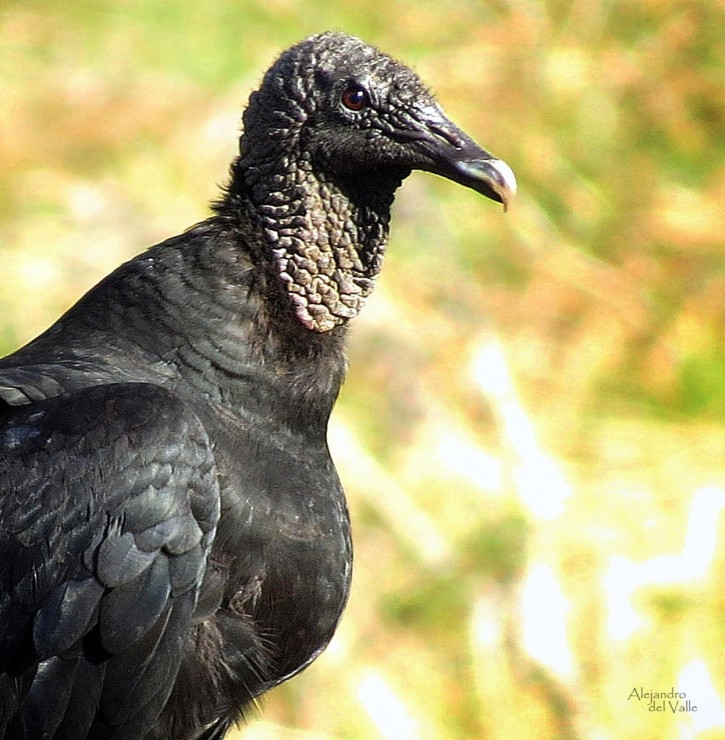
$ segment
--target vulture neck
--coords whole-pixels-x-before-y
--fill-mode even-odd
[[[298,155],[295,159],[281,155],[273,160],[248,162],[242,157],[234,164],[231,196],[240,184],[252,206],[257,222],[263,233],[269,259],[299,322],[309,330],[322,334],[342,325],[359,313],[371,292],[382,265],[394,193],[403,178],[400,172],[390,173],[330,175],[307,157]]]

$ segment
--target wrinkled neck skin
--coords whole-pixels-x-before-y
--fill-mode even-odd
[[[234,163],[234,181],[244,183],[247,197],[251,199],[269,248],[269,256],[277,276],[286,291],[298,319],[306,328],[318,332],[326,332],[345,323],[360,311],[371,292],[381,268],[394,192],[402,180],[403,173],[376,173],[375,177],[358,175],[328,174],[330,169],[318,165],[298,152],[295,158],[278,151],[275,156],[249,162],[243,155]]]

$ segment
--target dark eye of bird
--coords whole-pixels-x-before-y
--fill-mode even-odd
[[[361,86],[357,84],[350,84],[343,92],[341,96],[341,102],[346,108],[352,111],[357,112],[362,110],[369,105],[369,97],[367,91]]]

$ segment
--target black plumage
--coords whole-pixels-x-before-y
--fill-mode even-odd
[[[255,697],[299,672],[322,651],[331,638],[348,596],[352,554],[346,502],[326,444],[326,425],[343,378],[346,323],[359,312],[380,270],[394,191],[413,168],[433,171],[506,204],[516,188],[512,172],[452,124],[412,71],[355,38],[327,32],[283,52],[250,100],[229,186],[208,220],[130,260],[97,285],[41,336],[0,362],[0,738],[175,738],[220,738]]]

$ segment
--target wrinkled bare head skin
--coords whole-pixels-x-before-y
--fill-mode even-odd
[[[517,188],[511,168],[490,155],[449,120],[436,100],[412,70],[354,37],[336,33],[325,33],[306,40],[283,53],[266,75],[260,90],[252,95],[244,117],[244,132],[240,141],[240,157],[234,167],[234,177],[245,184],[259,212],[280,280],[285,286],[299,320],[310,329],[323,333],[346,322],[361,310],[381,267],[393,194],[404,178],[414,169],[430,171],[474,189],[506,206]]]

